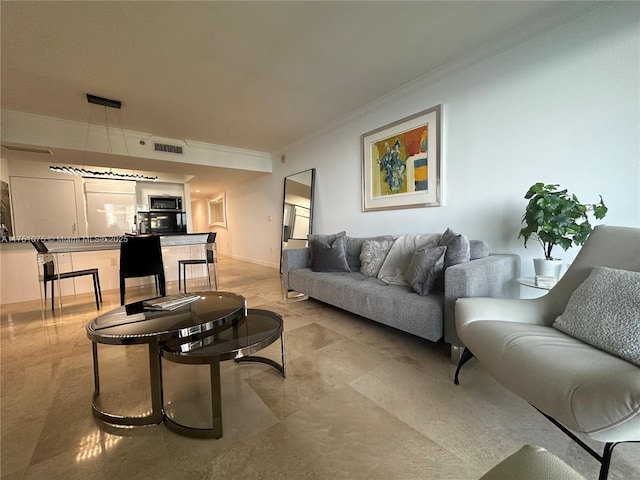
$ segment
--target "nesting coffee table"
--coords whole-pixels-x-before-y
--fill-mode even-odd
[[[96,418],[109,424],[131,426],[158,424],[164,421],[169,428],[179,433],[191,436],[220,438],[222,434],[222,422],[219,362],[224,360],[255,361],[272,365],[285,377],[285,361],[282,317],[272,311],[247,309],[244,297],[230,292],[197,292],[198,300],[171,311],[148,310],[142,301],[120,307],[95,318],[87,326],[87,336],[92,342],[94,378],[93,413]],[[149,413],[133,416],[121,415],[104,411],[100,405],[100,378],[98,344],[123,345],[148,344],[151,409]],[[211,382],[212,424],[209,428],[196,428],[181,424],[179,420],[165,413],[163,402],[163,391],[161,358],[171,362],[186,364],[209,364]],[[281,340],[281,364],[253,354],[278,340]]]

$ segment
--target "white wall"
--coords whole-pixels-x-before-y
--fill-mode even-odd
[[[283,176],[316,167],[316,207],[314,215],[315,232],[330,233],[345,229],[352,236],[413,232],[442,232],[449,226],[473,238],[485,239],[493,252],[512,252],[522,256],[522,275],[532,275],[531,259],[541,255],[535,243],[525,250],[517,237],[526,202],[522,196],[534,182],[558,183],[570,189],[583,202],[596,202],[600,193],[611,211],[601,224],[640,226],[640,73],[640,4],[620,2],[606,5],[464,70],[425,78],[370,105],[327,130],[273,154],[273,173],[227,192],[228,231],[219,236],[219,249],[236,257],[278,266]],[[443,178],[445,206],[364,213],[361,209],[361,134],[438,104],[443,105]],[[568,262],[578,253],[576,248],[562,254]],[[281,154],[286,154],[286,163],[280,163]]]

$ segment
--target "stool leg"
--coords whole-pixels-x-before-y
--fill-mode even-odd
[[[282,371],[282,375],[285,379],[286,377],[286,368],[285,351],[284,334],[284,330],[281,334],[280,338],[281,342],[281,351]]]
[[[101,285],[100,286],[99,274],[100,273],[96,272],[96,281],[98,289],[99,298],[101,303],[102,303]]]
[[[186,295],[187,291],[187,280],[186,269],[187,265],[185,264],[183,264],[183,284],[184,292]]]
[[[213,267],[214,265],[214,279],[215,289],[217,292],[218,288],[218,280],[217,275],[218,277],[217,266],[217,260],[218,259],[214,258]]]
[[[212,405],[212,429],[215,435],[215,438],[221,438],[223,434],[221,399],[220,370],[220,362],[219,357],[215,356],[210,363],[210,376],[211,382],[210,382]]]
[[[96,274],[94,273],[93,272],[92,276],[94,291],[94,293],[96,305],[97,310],[100,310],[99,296],[98,292],[98,288],[99,288],[97,283]]]
[[[121,305],[124,305],[125,295],[125,279],[121,274],[120,279],[120,291]]]

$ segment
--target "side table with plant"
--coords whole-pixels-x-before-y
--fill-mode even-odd
[[[567,189],[560,189],[559,184],[546,184],[539,182],[530,187],[524,198],[529,200],[521,222],[525,225],[520,231],[518,238],[523,237],[525,249],[530,238],[538,241],[543,248],[544,258],[534,260],[534,265],[536,269],[536,276],[550,276],[559,277],[562,260],[552,257],[552,250],[555,245],[559,245],[565,251],[574,245],[579,246],[583,245],[594,228],[589,221],[590,212],[597,219],[603,219],[608,210],[600,195],[600,202],[593,204],[584,204],[579,201],[575,194],[569,194]],[[552,266],[551,270],[540,271],[545,267]]]

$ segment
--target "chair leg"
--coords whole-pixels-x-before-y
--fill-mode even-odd
[[[121,276],[120,279],[120,293],[121,305],[124,305],[125,297],[125,281],[124,277]]]
[[[182,265],[181,262],[178,262],[178,276],[179,286],[179,290],[180,292],[182,288],[181,285],[181,269]]]
[[[166,296],[166,284],[165,279],[164,272],[161,272],[155,276],[159,285],[160,293],[161,296]]]
[[[100,273],[96,272],[96,281],[98,289],[99,299],[100,299],[100,303],[102,303],[101,284],[100,286],[99,274]]]
[[[187,265],[183,263],[182,266],[183,285],[183,290],[186,295],[187,292],[187,278],[186,269]]]
[[[54,289],[55,282],[53,279],[51,282],[51,298],[52,312],[56,311],[55,310],[54,303],[55,296]]]
[[[601,480],[606,480],[608,476],[613,450],[618,443],[606,443],[603,452],[602,456],[601,467],[598,479]]]
[[[459,386],[459,373],[463,365],[469,361],[470,359],[474,357],[473,353],[467,348],[465,347],[455,372],[454,383]]]
[[[43,277],[44,293],[44,307],[46,310],[47,300],[47,282]]]
[[[93,281],[94,293],[96,304],[97,311],[98,310],[100,310],[100,307],[98,289],[99,287],[97,281],[97,275],[93,272],[92,277]]]

